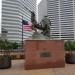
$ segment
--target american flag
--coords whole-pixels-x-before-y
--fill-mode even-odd
[[[23,30],[23,31],[27,32],[33,30],[31,28],[32,24],[25,20],[22,20]]]

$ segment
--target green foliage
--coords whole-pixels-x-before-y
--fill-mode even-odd
[[[75,41],[66,41],[64,45],[66,51],[74,51],[75,49]]]
[[[15,42],[13,43],[6,40],[2,41],[4,40],[0,40],[0,49],[3,50],[8,50],[8,51],[13,49],[17,49],[19,45],[17,45],[19,44]]]
[[[17,49],[19,45],[15,42],[13,44],[12,42],[13,49]]]

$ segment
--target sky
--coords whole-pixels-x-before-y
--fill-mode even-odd
[[[37,4],[39,4],[41,0],[37,0]]]
[[[37,15],[36,13],[37,16],[36,18],[37,20],[38,23],[38,5],[41,1],[42,0],[37,0],[37,5],[36,9]]]
[[[2,4],[2,0],[0,0],[0,35],[1,33],[1,15],[2,9],[1,11],[2,6],[1,8]],[[37,6],[39,4],[41,0],[37,0]]]

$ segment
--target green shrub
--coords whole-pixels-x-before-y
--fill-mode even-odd
[[[0,40],[0,49],[2,50],[6,50],[4,51],[8,50],[17,49],[19,45],[17,44],[19,43],[14,42],[10,42],[6,40],[2,41],[4,40]]]
[[[75,51],[75,41],[66,41],[64,45],[65,50],[68,51]]]
[[[17,45],[19,44],[15,42],[13,43],[12,44],[13,49],[17,49],[19,45]]]

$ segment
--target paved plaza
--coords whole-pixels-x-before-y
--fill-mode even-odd
[[[25,70],[24,67],[24,62],[25,64],[24,60],[13,60],[12,63],[12,67],[9,69],[4,69],[0,70],[0,75],[75,75],[75,65],[73,64],[70,65],[68,64],[65,65],[65,68],[51,68],[45,69],[31,70]]]

